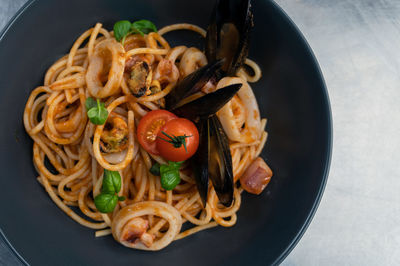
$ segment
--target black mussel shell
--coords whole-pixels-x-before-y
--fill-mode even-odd
[[[217,0],[211,16],[210,22],[207,29],[206,44],[206,55],[209,63],[219,59],[225,58],[226,60],[222,68],[224,75],[233,76],[244,62],[248,54],[249,40],[250,33],[253,26],[253,16],[251,10],[250,0]]]
[[[219,89],[211,93],[205,95],[183,105],[170,111],[181,117],[184,117],[191,120],[196,122],[201,119],[205,119],[213,115],[227,103],[237,92],[241,88],[242,84],[233,84]]]
[[[191,164],[194,171],[194,174],[198,190],[203,203],[204,208],[206,205],[208,192],[209,180],[209,173],[208,169],[209,161],[209,123],[208,119],[203,119],[197,123],[197,127],[199,132],[200,139],[199,140],[199,146],[197,152],[191,160]]]
[[[220,202],[227,207],[231,206],[233,199],[234,184],[232,164],[232,159],[230,151],[229,142],[220,122],[216,115],[209,118],[209,130],[210,134],[209,143],[209,163],[208,168],[209,172],[209,176]]]
[[[223,60],[219,60],[217,61],[213,61],[213,63],[205,65],[187,76],[175,86],[173,90],[165,97],[166,101],[166,109],[174,109],[179,103],[183,99],[201,90],[201,89],[212,77],[216,72],[223,64]]]

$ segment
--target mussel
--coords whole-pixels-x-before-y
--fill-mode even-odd
[[[199,91],[210,80],[217,81],[225,76],[234,76],[247,57],[249,37],[253,23],[250,0],[217,0],[207,30],[205,52],[209,63],[181,80],[166,98],[166,108],[178,115],[190,119],[196,123],[200,136],[199,147],[191,162],[195,173],[196,182],[204,207],[206,204],[210,178],[221,203],[226,206],[231,206],[233,199],[234,183],[232,165],[232,160],[229,145],[229,141],[218,118],[215,113],[227,103],[236,93],[240,88],[242,84],[234,84],[220,89],[191,101],[184,101],[190,96]]]
[[[222,127],[215,113],[227,103],[237,92],[241,88],[242,84],[234,84],[215,91],[172,110],[176,115],[187,118],[195,122],[199,131],[200,140],[198,149],[192,161],[192,165],[195,175],[197,187],[205,207],[208,191],[208,181],[210,176],[214,186],[217,195],[222,203],[227,206],[231,205],[233,197],[233,185],[232,162],[228,140]]]
[[[184,117],[193,121],[196,122],[200,121],[202,119],[207,119],[213,115],[227,103],[231,100],[231,99],[238,91],[241,88],[242,84],[232,84],[216,91],[205,95],[187,103],[172,110],[175,114],[181,117]]]
[[[222,75],[231,76],[235,75],[237,70],[242,66],[248,54],[250,32],[253,26],[253,18],[250,0],[217,0],[211,16],[210,22],[207,29],[206,42],[206,55],[208,62],[213,62],[219,59],[225,58],[224,64],[222,67]]]
[[[204,207],[206,204],[208,190],[209,178],[211,178],[214,188],[221,203],[227,206],[230,206],[233,200],[233,189],[234,183],[231,158],[228,140],[222,127],[216,115],[212,115],[209,119],[202,119],[197,124],[200,136],[200,141],[198,150],[191,162],[191,164],[195,172],[195,176],[197,187],[201,197]]]
[[[105,125],[104,129],[101,135],[100,144],[101,151],[107,153],[111,153],[120,152],[127,148],[128,144],[128,126],[126,122],[121,118],[117,116],[111,116],[109,120]]]
[[[146,94],[149,90],[150,85],[152,78],[152,74],[151,69],[147,63],[146,61],[137,61],[131,68],[130,77],[128,80],[128,87],[134,96],[138,98]]]
[[[199,146],[196,154],[192,157],[191,162],[192,169],[194,170],[196,183],[198,190],[204,206],[206,206],[209,184],[209,158],[210,160],[209,152],[210,148],[209,143],[210,145],[209,139],[210,135],[209,126],[209,119],[201,119],[196,125],[198,129],[200,138],[199,139]]]
[[[185,98],[201,90],[202,87],[214,76],[216,72],[223,64],[224,60],[217,60],[210,64],[205,65],[187,76],[175,86],[173,90],[166,96],[166,106],[168,109],[172,109],[176,108],[178,104]]]
[[[214,115],[209,118],[209,130],[210,134],[209,139],[209,168],[210,177],[212,181],[214,188],[221,203],[229,207],[233,201],[233,197],[234,181],[233,176],[232,161],[228,139],[217,116]]]

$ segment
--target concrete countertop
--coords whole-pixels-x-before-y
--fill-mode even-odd
[[[334,127],[333,158],[329,178],[322,201],[313,220],[305,234],[283,265],[400,265],[400,153],[396,151],[400,146],[400,38],[400,0],[276,0],[298,26],[310,44],[319,62],[326,81],[332,106]],[[4,27],[9,20],[27,0],[0,0],[0,28]],[[0,240],[0,265],[21,265],[18,261]]]

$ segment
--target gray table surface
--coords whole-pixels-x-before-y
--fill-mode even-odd
[[[304,34],[320,63],[328,88],[332,106],[334,127],[334,144],[332,164],[326,189],[319,208],[309,228],[297,246],[282,265],[400,265],[400,168],[400,153],[395,151],[400,148],[400,127],[400,0],[275,0],[286,11]],[[27,0],[0,0],[0,28],[4,27],[11,17]],[[0,240],[0,265],[21,265],[14,257]]]

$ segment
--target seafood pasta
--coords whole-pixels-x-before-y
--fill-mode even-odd
[[[208,228],[219,226],[229,227],[235,224],[243,190],[259,195],[270,181],[273,172],[259,156],[267,139],[266,119],[261,119],[257,103],[249,82],[255,82],[262,76],[259,67],[247,57],[247,43],[252,21],[249,1],[234,1],[228,8],[226,0],[217,1],[207,32],[192,24],[173,24],[158,30],[151,21],[141,20],[132,23],[126,20],[115,23],[113,31],[108,31],[98,23],[78,37],[67,54],[54,63],[46,72],[43,85],[34,89],[28,98],[24,113],[24,127],[33,140],[33,162],[38,174],[37,179],[58,207],[79,224],[96,230],[96,237],[112,234],[115,240],[127,247],[146,250],[159,250],[174,241]],[[164,36],[175,30],[192,30],[204,37],[206,47],[204,52],[194,47],[181,46],[171,47]],[[222,18],[215,20],[221,6],[225,8]],[[181,230],[183,223],[191,223],[191,228],[185,231]],[[232,22],[229,18],[239,18]]]

